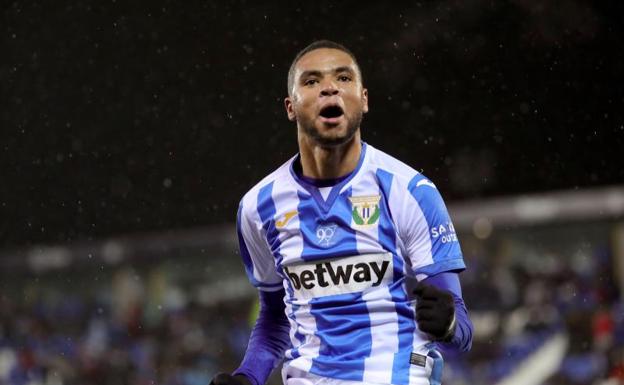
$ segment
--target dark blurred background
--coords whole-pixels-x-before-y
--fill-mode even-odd
[[[371,111],[363,121],[363,139],[413,166],[434,180],[448,201],[620,183],[624,180],[621,151],[624,146],[624,51],[622,42],[624,23],[621,1],[430,1],[405,4],[355,1],[263,4],[253,1],[165,1],[128,2],[110,1],[3,1],[0,25],[0,128],[3,138],[0,150],[0,248],[42,243],[68,243],[130,233],[184,228],[232,222],[241,194],[296,152],[295,126],[286,119],[282,102],[286,92],[286,72],[295,53],[315,39],[329,38],[349,46],[359,59],[370,94]]]

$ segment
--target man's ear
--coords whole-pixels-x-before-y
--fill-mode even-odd
[[[365,87],[364,89],[363,87],[362,92],[362,93],[363,112],[366,113],[367,113],[369,109],[368,104],[368,91]]]
[[[289,96],[284,99],[284,103],[288,118],[291,121],[296,121],[296,116],[294,110],[292,98]]]

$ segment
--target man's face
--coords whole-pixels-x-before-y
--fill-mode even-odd
[[[300,129],[318,144],[322,146],[336,146],[347,142],[352,138],[359,128],[363,113],[368,112],[368,94],[362,83],[356,64],[348,54],[340,50],[328,48],[322,48],[308,52],[295,64],[294,81],[290,96],[285,99],[285,104],[289,120],[297,122]]]

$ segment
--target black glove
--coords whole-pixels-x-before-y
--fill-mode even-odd
[[[436,341],[448,342],[453,336],[455,331],[455,309],[453,296],[450,292],[422,282],[418,282],[413,290],[417,300],[416,309],[416,319],[420,330],[430,335]]]
[[[250,382],[245,376],[241,375],[232,376],[231,374],[225,373],[218,373],[212,380],[209,385],[250,385]]]

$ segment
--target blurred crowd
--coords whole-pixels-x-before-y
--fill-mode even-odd
[[[569,247],[574,251],[567,255],[552,248],[538,251],[531,247],[517,247],[513,241],[505,240],[488,253],[478,248],[467,254],[470,268],[462,276],[464,293],[475,327],[474,343],[470,354],[459,357],[447,353],[450,370],[445,371],[447,384],[491,384],[513,374],[524,360],[549,344],[559,346],[561,357],[559,357],[556,348],[540,358],[544,366],[553,365],[556,372],[541,383],[545,385],[593,385],[624,384],[624,303],[615,282],[613,257],[607,245],[599,243],[589,247]]]
[[[91,288],[64,286],[31,278],[14,283],[20,290],[0,293],[0,385],[98,385],[121,384],[206,385],[217,371],[234,369],[244,353],[257,305],[254,298],[248,296],[207,305],[197,302],[193,285],[181,286],[166,278],[166,270],[146,274],[130,266],[118,266],[107,278]],[[624,383],[624,304],[614,281],[612,256],[609,247],[600,244],[571,255],[520,250],[507,240],[492,250],[466,241],[464,251],[469,269],[461,275],[465,299],[475,326],[473,349],[469,354],[460,356],[446,351],[445,385],[492,384],[514,373],[522,361],[553,341],[564,341],[562,358],[551,357],[558,369],[544,381],[543,385],[611,385]],[[276,376],[270,382],[279,383]]]
[[[152,384],[175,385],[206,385],[218,369],[231,369],[245,349],[249,332],[248,315],[252,300],[244,300],[218,304],[210,307],[200,306],[191,300],[176,306],[151,305],[148,301],[132,304],[121,311],[106,300],[89,300],[78,293],[66,292],[50,296],[48,292],[26,305],[3,297],[0,304],[0,384],[23,385],[145,385]]]

